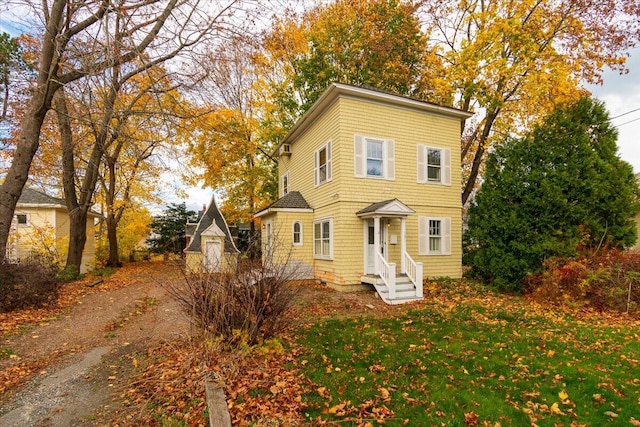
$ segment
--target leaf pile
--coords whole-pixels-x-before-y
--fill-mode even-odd
[[[118,422],[127,425],[162,425],[173,422],[191,426],[208,425],[204,383],[211,378],[218,382],[224,389],[230,414],[234,426],[258,425],[299,425],[304,407],[301,395],[309,391],[308,382],[296,370],[290,369],[301,349],[284,350],[279,342],[273,340],[256,347],[246,347],[232,351],[224,348],[214,341],[192,339],[167,343],[153,349],[140,358],[140,371],[133,383],[127,385],[120,396],[128,409]]]

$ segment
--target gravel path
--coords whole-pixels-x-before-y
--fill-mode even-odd
[[[178,268],[160,263],[153,262],[128,265],[108,278],[91,293],[80,298],[66,313],[55,320],[30,328],[22,334],[2,337],[0,347],[11,351],[15,356],[0,361],[0,369],[8,369],[19,364],[33,362],[44,367],[19,389],[10,390],[0,397],[0,426],[51,426],[104,425],[119,411],[117,391],[127,384],[127,374],[136,354],[166,340],[189,333],[189,325],[167,291],[167,285],[182,279]]]

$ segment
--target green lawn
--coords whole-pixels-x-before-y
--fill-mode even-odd
[[[446,305],[430,297],[412,311],[392,310],[393,315],[325,320],[302,328],[297,341],[305,350],[299,361],[303,374],[314,383],[313,391],[302,397],[307,406],[305,417],[311,422],[330,421],[340,426],[372,424],[425,426],[436,425],[544,426],[567,425],[640,425],[640,332],[633,323],[604,322],[597,319],[584,320],[578,315],[564,315],[528,303],[517,297],[498,296],[483,298],[476,294],[473,298],[457,297],[447,300]]]

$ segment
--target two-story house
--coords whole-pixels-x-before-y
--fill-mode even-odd
[[[472,115],[466,112],[384,92],[341,84],[332,84],[302,118],[297,122],[277,148],[280,199],[256,214],[262,221],[263,261],[276,263],[286,259],[300,278],[314,278],[340,290],[353,290],[372,283],[387,303],[398,303],[422,297],[423,277],[461,277],[461,229],[462,225],[460,147],[461,121]]]

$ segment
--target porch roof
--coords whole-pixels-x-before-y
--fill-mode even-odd
[[[260,217],[273,212],[290,210],[294,210],[304,212],[312,212],[313,210],[299,191],[292,191],[287,194],[270,205],[255,214],[254,217]]]
[[[415,211],[396,198],[388,200],[373,203],[370,205],[356,212],[357,217],[390,216],[406,216],[414,214]]]

